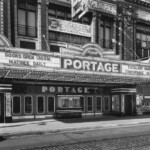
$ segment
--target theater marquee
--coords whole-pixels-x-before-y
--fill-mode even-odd
[[[74,59],[66,58],[62,58],[61,67],[65,69],[81,70],[86,71],[102,72],[106,72],[111,73],[109,72],[118,73],[120,72],[120,65],[118,63],[106,62],[100,61],[88,60]]]

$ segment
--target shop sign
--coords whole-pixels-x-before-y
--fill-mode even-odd
[[[107,13],[109,13],[115,15],[117,14],[117,9],[116,5],[102,1],[98,0],[89,0],[89,5],[90,9],[92,9],[100,11]]]
[[[42,86],[42,93],[51,93],[66,94],[97,94],[101,93],[102,89],[101,89],[97,87],[98,88],[94,87],[96,88],[88,87],[81,87],[65,86]]]
[[[54,31],[67,33],[72,34],[78,35],[82,36],[91,37],[91,27],[89,25],[85,25],[81,24],[68,21],[65,21],[57,19],[49,18],[49,30]]]
[[[141,75],[150,75],[150,67],[147,67],[139,65],[123,65],[125,64],[121,65],[121,72],[126,74]]]
[[[100,61],[88,60],[74,59],[66,58],[62,58],[61,68],[66,69],[81,70],[85,71],[98,72],[106,72],[111,73],[109,72],[115,73],[119,73],[120,71],[120,65],[118,63],[106,62]]]
[[[12,116],[11,113],[11,94],[10,93],[6,93],[6,117],[11,117]]]
[[[138,15],[138,18],[148,21],[150,21],[150,13],[143,11],[139,10],[137,11]]]
[[[9,52],[0,52],[0,63],[5,64],[10,64],[15,66],[19,66],[36,67],[44,67],[57,68],[59,67],[60,69],[60,58],[50,56],[45,54],[46,55],[38,54],[39,55],[29,53],[25,53]]]

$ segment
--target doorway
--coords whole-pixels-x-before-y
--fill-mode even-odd
[[[4,93],[0,93],[0,121],[1,123],[4,122]]]
[[[125,95],[125,115],[129,116],[133,115],[133,103],[132,105],[133,101],[133,95]]]

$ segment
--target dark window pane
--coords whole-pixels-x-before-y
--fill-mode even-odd
[[[59,47],[59,46],[54,45],[50,45],[50,51],[53,52],[60,52]]]
[[[21,105],[20,98],[19,96],[15,96],[14,98],[13,96],[13,114],[20,114],[21,113],[20,106]]]
[[[92,111],[93,102],[92,101],[92,97],[88,97],[88,111]]]
[[[18,0],[18,8],[21,8],[26,9],[26,0]]]
[[[30,10],[34,10],[35,12],[37,5],[37,0],[27,0],[27,9]]]
[[[97,99],[97,111],[101,111],[101,105],[102,101],[101,97],[97,97],[96,101]]]
[[[25,113],[32,113],[32,98],[30,96],[26,96],[25,99]]]
[[[37,105],[38,111],[38,113],[44,113],[44,98],[39,96],[37,99],[37,104],[38,106]]]
[[[31,49],[35,49],[35,43],[33,42],[20,41],[20,47],[23,48]]]
[[[64,11],[60,9],[60,11],[58,8],[57,13],[57,18],[60,19],[65,19],[65,12]]]
[[[48,97],[48,112],[54,112],[54,97]]]
[[[108,110],[109,108],[109,97],[104,97],[104,102],[105,110]]]
[[[84,110],[84,97],[80,97],[80,106],[82,109],[83,112]]]

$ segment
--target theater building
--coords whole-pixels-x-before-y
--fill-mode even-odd
[[[107,0],[77,0],[73,1],[67,0],[13,0],[9,1],[1,0],[0,3],[1,8],[0,51],[0,122],[9,122],[19,120],[45,118],[71,118],[98,117],[105,115],[132,116],[150,114],[150,64],[149,60],[150,50],[150,5],[149,1],[144,0],[116,0],[109,1]]]

